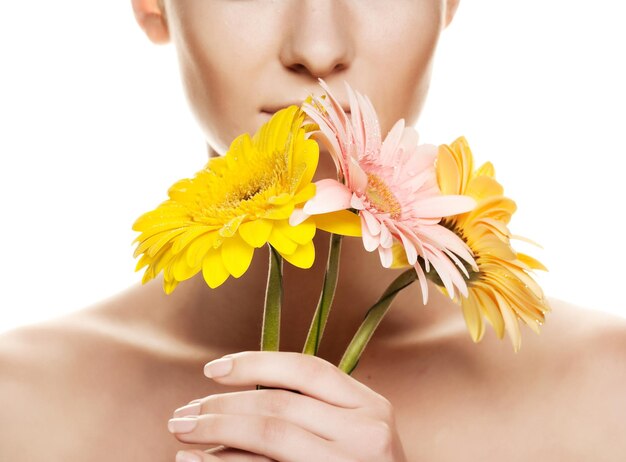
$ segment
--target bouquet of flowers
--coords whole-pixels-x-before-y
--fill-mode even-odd
[[[224,156],[211,159],[194,177],[176,182],[168,191],[168,199],[136,220],[132,229],[139,232],[134,257],[141,255],[135,270],[145,267],[143,284],[163,271],[164,291],[170,294],[179,283],[201,272],[210,288],[217,288],[230,276],[238,278],[248,270],[255,249],[268,245],[270,258],[260,350],[279,350],[279,339],[283,260],[302,269],[311,268],[315,258],[313,238],[318,230],[331,233],[326,271],[317,307],[302,353],[317,354],[337,283],[341,243],[343,236],[361,238],[366,251],[377,251],[384,268],[405,268],[370,308],[337,367],[350,374],[395,296],[414,281],[419,281],[424,305],[428,300],[428,279],[460,306],[472,340],[479,343],[485,331],[485,319],[502,339],[506,331],[516,352],[521,348],[520,319],[538,333],[549,307],[541,289],[531,275],[533,269],[547,269],[537,260],[512,248],[511,239],[525,239],[511,234],[508,225],[517,204],[505,195],[490,162],[476,168],[467,140],[461,136],[449,145],[420,144],[418,133],[399,119],[383,140],[375,110],[368,97],[360,94],[345,83],[350,105],[349,117],[322,79],[318,80],[325,94],[309,96],[300,107],[294,105],[280,110],[252,136],[246,133],[235,138]],[[324,144],[337,166],[337,176],[313,182],[319,159],[319,142]]]

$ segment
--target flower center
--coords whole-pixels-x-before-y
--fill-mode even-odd
[[[368,181],[366,192],[367,197],[371,204],[380,212],[390,214],[391,218],[395,219],[399,219],[401,215],[401,206],[399,202],[382,179],[378,176],[369,172],[367,175]]]

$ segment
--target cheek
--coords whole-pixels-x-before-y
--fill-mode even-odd
[[[178,22],[185,27],[178,27],[175,38],[181,74],[188,102],[209,144],[218,152],[223,154],[232,140],[238,135],[244,132],[254,132],[259,124],[258,110],[261,104],[260,96],[251,83],[268,57],[262,52],[270,47],[264,43],[263,34],[254,30],[255,24],[263,23],[259,21],[248,24],[250,15],[242,15],[232,6],[237,3],[208,2],[204,5],[194,4],[178,13]]]
[[[397,7],[383,14],[384,21],[380,20],[384,27],[367,31],[368,37],[366,41],[370,46],[362,53],[368,58],[364,66],[377,71],[369,73],[376,81],[370,82],[367,88],[377,88],[372,99],[378,111],[384,136],[398,118],[404,118],[408,125],[414,125],[424,104],[430,81],[433,58],[442,29],[442,20],[440,2],[430,1],[403,2],[404,8]]]

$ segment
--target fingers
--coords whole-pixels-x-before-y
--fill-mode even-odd
[[[170,420],[170,430],[176,431],[176,437],[181,441],[186,443],[221,444],[278,460],[312,460],[313,454],[316,460],[331,460],[339,462],[343,460],[336,446],[331,442],[317,436],[292,423],[277,418],[251,415],[205,414],[198,416]]]
[[[176,458],[176,462],[213,462],[217,461],[228,462],[276,462],[276,461],[261,455],[251,453],[233,448],[220,447],[205,451],[195,450],[178,451]]]
[[[360,413],[350,412],[344,408],[335,406],[308,396],[283,390],[263,389],[211,395],[197,402],[177,409],[174,413],[174,418],[204,414],[257,415],[282,419],[292,423],[326,440],[334,440],[333,435],[345,434],[348,429],[356,428]]]
[[[227,385],[240,386],[260,384],[262,385],[300,391],[301,393],[337,406],[348,408],[358,408],[371,401],[374,392],[366,386],[339,369],[331,363],[317,356],[293,352],[261,351],[246,351],[229,355],[209,363],[205,367],[205,375],[220,383]]]

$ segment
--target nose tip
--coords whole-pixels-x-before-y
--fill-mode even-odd
[[[314,78],[322,78],[347,69],[353,57],[353,47],[350,35],[349,18],[341,2],[334,0],[315,0],[311,2],[305,0],[301,0],[300,7],[294,11],[292,26],[288,35],[285,39],[280,56],[282,64],[291,71],[300,74],[308,74]]]
[[[285,67],[298,74],[309,74],[316,78],[324,78],[334,73],[339,72],[347,68],[346,64],[342,62],[325,62],[319,59],[313,59],[309,60],[299,60],[303,62],[297,62]]]

